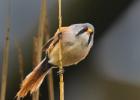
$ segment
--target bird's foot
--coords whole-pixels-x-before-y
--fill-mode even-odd
[[[63,67],[62,69],[58,69],[60,70],[56,73],[59,75],[64,74],[64,70],[65,71]]]

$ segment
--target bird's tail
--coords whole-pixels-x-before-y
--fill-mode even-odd
[[[52,68],[47,69],[46,67],[48,67],[43,65],[45,64],[46,66],[47,61],[48,63],[47,58],[44,58],[36,68],[35,66],[35,68],[32,72],[28,74],[24,80],[21,85],[21,87],[16,96],[18,98],[20,98],[26,96],[29,91],[31,94],[39,89],[39,88],[43,81],[45,77]]]

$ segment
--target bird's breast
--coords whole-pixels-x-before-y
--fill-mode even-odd
[[[89,48],[86,46],[84,47],[81,42],[76,42],[76,40],[74,44],[74,42],[72,43],[68,42],[70,43],[65,43],[63,44],[62,53],[62,58],[63,66],[67,66],[71,65],[76,64],[82,60],[86,57],[90,49],[91,48]],[[49,56],[49,60],[50,58],[49,63],[56,65],[59,65],[59,45],[57,44],[50,53]]]

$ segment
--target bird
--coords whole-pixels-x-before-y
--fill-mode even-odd
[[[93,46],[95,29],[93,25],[89,23],[79,23],[77,24],[73,24],[68,26],[62,27],[56,31],[55,35],[46,42],[42,49],[42,52],[45,52],[45,57],[33,70],[33,71],[26,76],[21,85],[20,89],[17,93],[16,97],[21,98],[25,97],[30,91],[30,95],[31,94],[39,89],[46,75],[54,68],[59,68],[59,41],[61,38],[62,50],[62,58],[63,68],[68,67],[72,65],[78,64],[81,61],[86,58],[90,51],[92,46]]]

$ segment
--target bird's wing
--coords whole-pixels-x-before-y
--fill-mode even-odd
[[[53,42],[54,38],[55,37],[53,37],[49,39],[44,45],[42,49],[43,52],[47,50],[52,42]]]
[[[66,32],[68,29],[68,27],[61,27],[61,31],[58,30],[60,29],[58,29],[53,37],[48,40],[48,42],[46,42],[42,49],[42,51],[46,51],[50,52],[52,50],[62,37],[62,34],[66,33]]]
[[[59,41],[61,33],[56,34],[54,37],[53,37],[48,40],[48,42],[46,42],[42,49],[42,51],[45,51],[49,49],[49,51],[53,49],[54,47]]]

